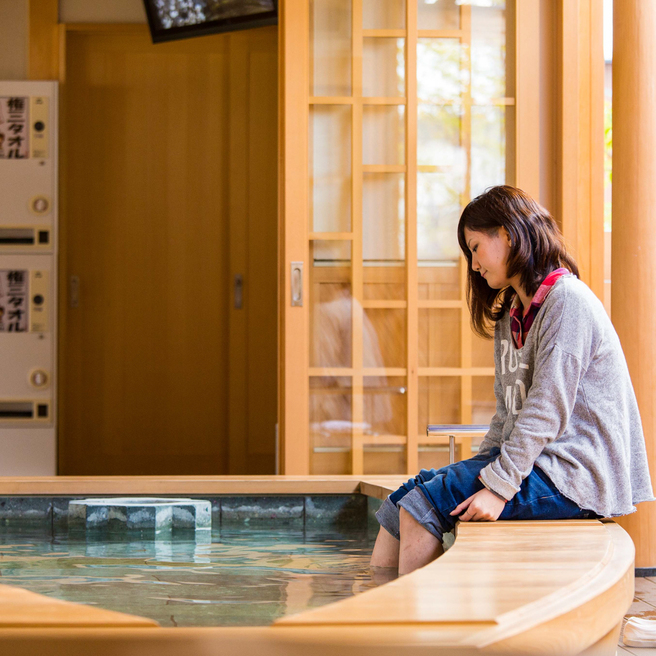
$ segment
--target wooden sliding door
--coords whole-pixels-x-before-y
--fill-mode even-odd
[[[62,329],[59,473],[88,475],[274,473],[276,405],[276,209],[277,37],[275,27],[153,45],[146,25],[68,26],[66,33],[66,78],[63,88],[63,185],[61,292]]]
[[[525,79],[526,61],[519,68],[515,54],[517,19],[514,1],[471,2],[412,0],[315,0],[285,3],[282,20],[281,57],[286,92],[281,96],[282,119],[281,222],[281,417],[284,434],[283,464],[287,473],[342,474],[410,472],[447,462],[445,442],[424,436],[429,423],[487,423],[494,412],[492,343],[473,336],[465,296],[466,269],[457,244],[456,228],[461,209],[473,197],[494,184],[515,183],[518,152],[516,101],[517,78]],[[472,447],[464,442],[460,456],[469,456]],[[536,179],[535,171],[524,170],[524,179]]]

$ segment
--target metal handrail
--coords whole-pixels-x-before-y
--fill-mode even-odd
[[[471,424],[431,424],[427,426],[427,436],[447,436],[449,439],[449,464],[455,463],[455,440],[457,436],[464,437],[472,437],[483,436],[489,431],[489,425]]]

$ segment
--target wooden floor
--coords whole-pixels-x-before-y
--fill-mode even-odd
[[[634,601],[625,617],[625,621],[632,617],[640,617],[645,619],[656,620],[656,577],[636,577],[635,582],[635,596]],[[656,648],[646,648],[626,647],[621,640],[618,646],[618,656],[627,656],[630,654],[634,656],[656,656]]]

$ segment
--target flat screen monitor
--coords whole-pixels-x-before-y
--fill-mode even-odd
[[[144,0],[153,43],[206,35],[214,33],[239,30],[278,24],[278,0]]]

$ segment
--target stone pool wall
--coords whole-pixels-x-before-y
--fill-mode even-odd
[[[223,526],[253,525],[259,527],[267,526],[314,527],[364,526],[368,522],[377,524],[374,515],[381,502],[376,499],[359,494],[345,495],[295,495],[237,496],[185,495],[191,498],[210,500],[212,507],[212,527],[215,531]],[[68,531],[68,505],[70,500],[91,498],[92,494],[75,496],[14,496],[0,497],[0,526],[52,526],[53,532]],[[92,498],[109,498],[117,495],[97,495]],[[174,499],[180,495],[169,495]],[[140,495],[121,495],[136,497]]]

